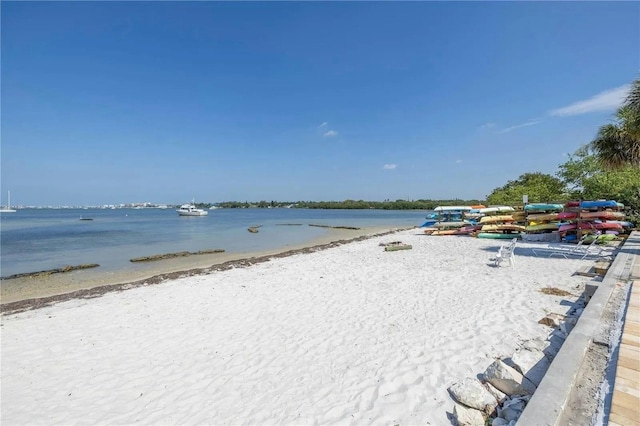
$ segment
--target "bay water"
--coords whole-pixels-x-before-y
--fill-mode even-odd
[[[212,209],[206,217],[181,217],[172,209],[145,209],[20,209],[15,213],[0,214],[0,276],[6,277],[11,275],[59,268],[64,266],[97,263],[103,271],[124,270],[135,267],[130,258],[186,251],[192,252],[210,249],[222,249],[229,253],[247,253],[278,249],[306,243],[328,232],[327,228],[308,226],[312,224],[328,226],[371,227],[402,227],[421,226],[428,211],[351,210],[329,210],[284,208],[262,209]],[[257,233],[251,233],[246,230],[253,226],[260,226]]]

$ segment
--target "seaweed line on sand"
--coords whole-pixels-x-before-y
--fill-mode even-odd
[[[337,247],[344,244],[365,240],[394,233],[412,228],[393,229],[386,232],[362,236],[346,240],[340,240],[329,243],[267,255],[229,261],[203,268],[199,268],[183,271],[159,274],[149,278],[127,283],[122,283],[100,286],[47,297],[27,299],[4,304],[0,304],[0,315],[7,315],[50,306],[57,303],[74,299],[88,299],[100,297],[105,294],[116,291],[122,291],[134,288],[158,284],[171,280],[187,277],[207,274],[218,271],[223,271],[235,268],[242,268],[269,261],[275,258],[283,258],[299,254],[306,254]]]
[[[226,251],[223,249],[207,249],[194,252],[189,252],[187,251],[171,253],[161,254],[154,255],[141,257],[130,259],[130,262],[142,262],[162,260],[170,258],[191,256],[194,255],[200,255],[209,254],[222,253]]]
[[[95,268],[101,266],[98,264],[81,264],[79,265],[70,265],[59,268],[41,271],[15,274],[5,277],[1,277],[0,279],[5,280],[27,277],[38,277],[45,276],[58,273],[64,273],[73,271],[77,270]]]
[[[362,229],[357,227],[343,226],[333,226],[327,225],[313,224],[309,224],[309,226],[314,227],[328,228],[335,229],[357,230],[358,230]]]

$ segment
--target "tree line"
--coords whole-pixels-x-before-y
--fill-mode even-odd
[[[227,201],[216,204],[217,206],[225,208],[294,208],[319,209],[371,209],[394,210],[433,210],[436,206],[447,205],[476,205],[484,203],[480,200],[464,200],[460,199],[438,200],[425,199],[415,200],[407,200],[399,199],[394,201],[390,200],[380,201],[351,200],[337,201],[296,201],[290,202],[270,201],[248,202]],[[210,205],[203,204],[203,207],[209,207]]]

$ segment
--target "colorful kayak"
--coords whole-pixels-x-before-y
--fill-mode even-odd
[[[442,229],[453,228],[459,228],[467,226],[471,225],[470,224],[466,222],[460,221],[457,221],[453,222],[438,222],[431,226]]]
[[[577,229],[577,227],[578,227],[576,223],[569,223],[567,224],[561,224],[558,228],[559,231],[562,232],[566,232],[568,231]]]
[[[616,208],[618,207],[618,203],[616,201],[612,200],[597,200],[595,201],[583,201],[580,203],[580,207],[583,208],[602,208],[607,207],[612,208]]]
[[[614,240],[617,238],[616,235],[610,234],[605,234],[603,235],[591,235],[587,236],[584,240],[584,244],[590,244],[596,237],[597,239],[596,245],[597,244],[603,244]]]
[[[506,222],[513,222],[514,220],[512,216],[510,215],[495,215],[493,216],[485,216],[480,219],[480,223],[483,224],[487,223]]]
[[[523,232],[527,229],[525,227],[520,225],[506,224],[489,224],[487,225],[483,225],[481,229],[483,232],[508,231],[512,231]]]
[[[524,210],[527,211],[547,211],[562,210],[564,206],[561,204],[556,204],[538,203],[534,203],[532,204],[528,204],[524,206]]]
[[[526,226],[526,231],[551,231],[558,230],[558,224],[556,223],[542,223],[544,224],[539,224]]]
[[[535,222],[546,221],[550,221],[559,219],[559,213],[539,213],[537,214],[531,214],[527,216],[527,219],[531,221],[537,221]]]
[[[630,228],[634,226],[632,222],[626,221],[621,221],[614,220],[606,222],[609,223],[617,223],[621,225],[622,227],[626,227]]]
[[[497,233],[485,232],[481,232],[477,234],[477,238],[490,239],[506,239],[521,238],[523,234],[519,233]]]
[[[559,212],[558,214],[557,212],[558,218],[559,219],[572,219],[577,218],[578,214],[577,212]]]
[[[426,227],[424,227],[424,234],[432,234],[436,231],[449,230],[460,230],[461,228],[470,227],[468,228],[477,229],[474,225],[467,222],[463,222],[437,222]]]
[[[491,207],[490,207],[478,209],[478,213],[485,214],[497,213],[502,212],[512,212],[516,210],[513,207],[509,206],[493,206]]]
[[[608,211],[604,211],[584,212],[584,211],[580,213],[580,217],[584,219],[608,219],[617,220],[622,219],[625,217],[624,213],[615,211]]]
[[[571,208],[571,207],[594,208],[598,208],[607,207],[611,208],[615,207],[619,209],[623,209],[625,207],[624,204],[617,202],[613,200],[597,200],[595,201],[570,201],[565,203],[565,207]]]
[[[461,228],[457,229],[451,229],[437,230],[430,234],[436,236],[457,235],[467,235],[471,233],[475,229],[464,228]]]
[[[600,221],[594,221],[590,222],[582,222],[575,227],[584,230],[603,230],[610,229],[621,230],[623,226],[622,226],[620,222],[616,221],[598,222]]]
[[[547,225],[552,225],[559,226],[564,222],[552,221],[554,222],[544,221],[529,221],[527,225],[528,226]]]
[[[593,226],[594,225],[595,229],[601,230],[605,230],[609,229],[614,230],[622,230],[623,228],[621,224],[620,223],[608,222],[592,222]]]
[[[459,212],[472,210],[472,206],[438,206],[433,210],[436,212],[454,211],[458,211]]]

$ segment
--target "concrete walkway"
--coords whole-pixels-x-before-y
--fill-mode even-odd
[[[568,415],[565,411],[569,400],[575,390],[576,379],[584,365],[585,355],[589,346],[600,330],[602,323],[602,317],[614,289],[618,283],[625,283],[634,280],[629,306],[624,321],[625,338],[623,334],[624,352],[622,347],[617,361],[619,377],[617,376],[614,383],[614,392],[618,390],[617,399],[615,392],[612,401],[612,409],[610,413],[605,413],[605,418],[609,417],[609,425],[640,426],[640,380],[638,369],[640,350],[639,343],[640,319],[638,315],[640,308],[640,232],[634,231],[626,240],[604,278],[591,298],[576,326],[571,332],[549,368],[543,379],[518,421],[520,425],[553,426],[560,426]]]

